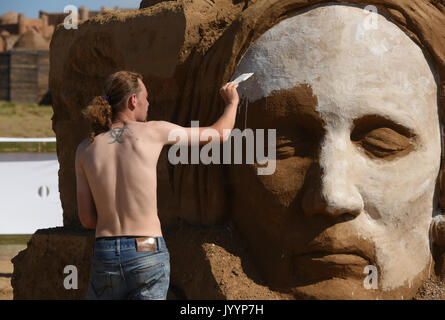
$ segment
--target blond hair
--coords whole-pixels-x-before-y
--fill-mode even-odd
[[[95,96],[88,105],[82,112],[83,117],[90,123],[90,131],[88,135],[88,139],[91,144],[94,140],[94,137],[99,134],[107,131],[111,129],[112,123],[117,113],[125,109],[127,105],[128,98],[135,93],[139,93],[142,88],[139,84],[138,79],[143,80],[143,78],[141,74],[135,72],[125,71],[120,71],[110,75],[105,81],[104,86],[105,96]]]

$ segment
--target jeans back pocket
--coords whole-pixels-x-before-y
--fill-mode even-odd
[[[144,300],[165,299],[168,290],[169,282],[169,261],[167,255],[163,255],[162,261],[158,255],[155,260],[150,256],[143,259],[138,259],[137,263],[132,265],[128,272],[126,278],[130,288],[130,298],[133,299]]]

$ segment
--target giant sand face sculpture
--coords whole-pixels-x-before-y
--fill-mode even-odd
[[[240,85],[239,91],[244,100],[248,101],[247,118],[242,120],[241,128],[276,128],[276,171],[271,175],[257,175],[257,165],[233,166],[231,170],[235,194],[235,211],[232,216],[247,240],[255,258],[271,288],[293,293],[297,297],[336,298],[407,298],[413,295],[429,271],[431,261],[429,230],[436,205],[434,195],[440,164],[441,147],[436,80],[421,49],[399,28],[384,17],[353,6],[329,5],[314,8],[287,18],[259,37],[249,48],[238,64],[234,77],[245,72],[256,72],[253,79]]]

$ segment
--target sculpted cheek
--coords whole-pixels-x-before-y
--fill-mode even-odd
[[[421,197],[426,193],[433,195],[439,166],[438,161],[432,158],[433,154],[415,150],[397,160],[385,160],[372,158],[361,152],[355,157],[361,157],[363,161],[357,162],[358,168],[362,173],[363,177],[359,183],[360,189],[367,194],[367,198],[376,203],[387,217],[391,212],[403,214],[403,208],[412,205],[409,203]]]
[[[276,169],[273,175],[266,176],[261,176],[260,180],[265,189],[266,189],[275,196],[279,203],[285,207],[289,207],[292,202],[296,197],[298,193],[302,190],[306,175],[308,169],[313,162],[313,160],[306,158],[291,157],[289,158],[277,161]]]

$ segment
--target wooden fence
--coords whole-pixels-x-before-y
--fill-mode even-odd
[[[48,104],[49,96],[48,80],[49,70],[49,50],[31,50],[15,49],[0,54],[0,100],[27,102],[43,103]]]

